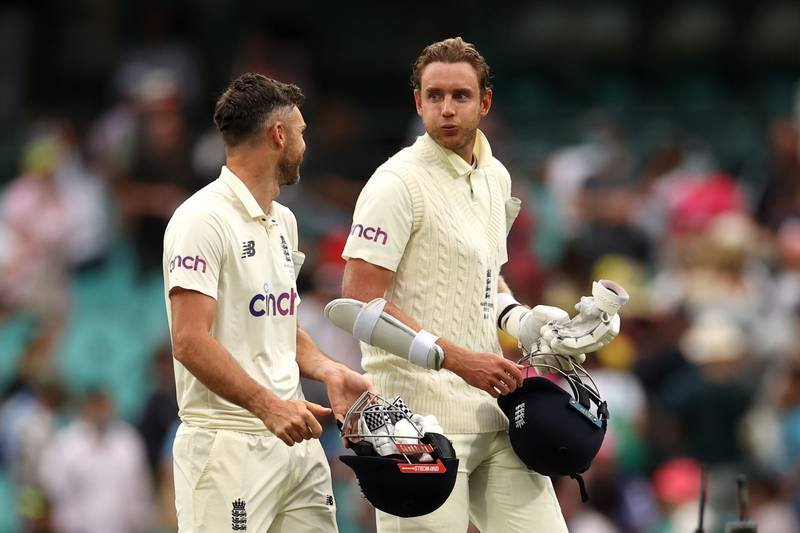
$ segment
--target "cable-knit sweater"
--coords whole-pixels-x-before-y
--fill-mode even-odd
[[[376,263],[396,271],[384,297],[402,309],[429,331],[472,350],[500,354],[494,309],[499,269],[506,260],[506,201],[510,196],[510,177],[503,165],[494,158],[484,135],[479,131],[476,140],[476,166],[469,167],[452,152],[441,147],[426,134],[409,147],[402,150],[377,169],[362,193],[354,218],[354,225],[343,256],[371,260],[370,250],[379,256]],[[428,370],[362,342],[363,366],[379,391],[386,396],[401,395],[415,412],[436,415],[446,433],[477,433],[503,430],[508,422],[490,395],[469,385],[458,376],[446,370]],[[399,262],[387,260],[386,240],[365,238],[362,230],[368,224],[383,229],[397,250]],[[394,185],[383,187],[379,180],[394,181]],[[383,201],[383,210],[375,207]],[[405,223],[409,228],[397,228]]]

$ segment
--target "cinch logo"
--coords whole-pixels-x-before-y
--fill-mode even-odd
[[[365,227],[361,224],[354,224],[351,228],[350,236],[356,234],[358,236],[377,243],[378,239],[382,237],[381,245],[386,245],[388,238],[388,234],[379,227],[375,228],[371,227]]]
[[[206,273],[206,263],[204,259],[198,255],[193,257],[189,256],[183,257],[179,255],[175,255],[169,262],[169,271],[171,272],[176,268],[183,268],[196,271],[201,267],[203,273]]]
[[[290,288],[290,292],[285,292],[278,294],[273,294],[269,292],[268,288],[265,283],[264,289],[264,293],[260,293],[253,296],[249,303],[249,310],[252,316],[256,317],[281,315],[279,316],[295,315],[296,307],[296,300],[298,295],[294,288]]]

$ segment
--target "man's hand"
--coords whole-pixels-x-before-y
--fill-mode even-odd
[[[592,296],[584,296],[575,307],[579,314],[567,322],[559,323],[550,322],[541,329],[542,338],[553,352],[575,358],[582,354],[596,351],[609,344],[620,333],[620,318],[618,311],[630,300],[627,292],[621,285],[609,280],[600,280],[593,283]]]
[[[547,344],[543,337],[536,343],[531,359],[531,363],[539,375],[556,372],[556,369],[560,369],[565,372],[570,372],[574,370],[573,362],[580,364],[584,362],[586,358],[585,354],[581,353],[574,355],[565,355],[554,352]]]
[[[510,393],[523,384],[523,378],[521,368],[514,363],[494,354],[469,351],[448,343],[450,346],[445,347],[445,356],[442,368],[449,370],[458,375],[470,385],[485,391],[495,398]]]
[[[368,390],[373,393],[378,393],[371,381],[364,376],[352,370],[341,365],[336,367],[327,373],[324,382],[326,386],[333,413],[339,421],[343,421],[346,413],[353,403],[364,391]]]
[[[322,417],[330,415],[332,411],[330,409],[305,400],[282,400],[269,393],[261,395],[257,402],[259,406],[251,409],[263,422],[270,431],[289,446],[315,438],[319,438],[322,433],[322,427],[314,415]]]
[[[542,337],[542,328],[547,324],[563,324],[569,321],[569,314],[564,310],[557,307],[542,305],[538,305],[533,308],[526,311],[519,321],[519,334],[518,338],[520,345],[526,353],[530,353],[536,346],[537,341]]]
[[[579,355],[599,350],[614,340],[620,331],[620,317],[617,313],[611,317],[604,315],[597,317],[590,317],[579,314],[568,323],[564,324],[548,324],[542,328],[542,338],[549,346],[554,353],[571,356],[577,360]]]

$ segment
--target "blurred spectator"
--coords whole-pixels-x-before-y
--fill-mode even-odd
[[[152,473],[156,475],[160,467],[165,443],[168,439],[175,423],[178,419],[178,409],[176,396],[171,345],[166,345],[159,349],[152,359],[154,378],[154,387],[146,402],[137,427],[143,439]]]
[[[624,141],[620,125],[608,116],[601,113],[592,113],[587,117],[586,138],[584,143],[555,151],[550,157],[546,166],[545,180],[556,202],[565,233],[569,238],[573,235],[583,217],[578,199],[578,193],[587,179],[594,176],[599,179],[616,181],[628,179],[633,171],[634,160],[628,145]]]
[[[673,376],[663,390],[661,401],[672,410],[680,425],[682,440],[687,453],[706,465],[736,466],[744,460],[743,446],[739,436],[739,425],[753,398],[756,385],[752,370],[752,362],[747,360],[751,354],[748,340],[736,323],[720,312],[708,311],[697,318],[681,339],[682,351],[693,366]]]
[[[0,198],[0,325],[6,318],[21,314],[31,316],[36,323],[36,330],[26,345],[20,371],[28,376],[45,375],[53,371],[51,357],[70,316],[69,277],[72,270],[94,265],[104,259],[110,239],[106,193],[99,179],[84,166],[74,127],[67,121],[48,121],[41,124],[23,150],[21,161],[22,175],[10,182]]]
[[[314,93],[314,81],[312,77],[312,65],[307,48],[296,41],[275,38],[275,32],[263,31],[253,31],[243,37],[240,47],[239,57],[235,63],[234,71],[230,73],[233,78],[245,72],[255,72],[280,81],[290,82],[302,87],[309,103],[313,106],[317,100]]]
[[[745,193],[731,176],[717,170],[717,162],[706,143],[696,140],[686,140],[659,153],[644,173],[638,212],[639,224],[655,239],[663,241],[670,247],[662,251],[664,261],[678,261],[682,252],[680,246],[686,237],[703,230],[710,220],[722,213],[730,211],[742,211],[745,207]]]
[[[790,501],[790,493],[782,482],[778,473],[765,470],[760,470],[747,477],[747,484],[749,491],[750,518],[757,523],[759,533],[783,533],[800,531],[800,524]]]
[[[42,293],[42,283],[47,287],[54,283],[54,293],[61,294],[66,270],[96,263],[104,257],[110,241],[108,202],[108,194],[100,178],[89,170],[84,162],[75,126],[67,120],[44,121],[34,132],[22,155],[21,164],[22,175],[11,182],[4,191],[0,211],[0,226],[4,235],[4,251],[0,257],[0,294],[25,309],[39,309],[32,293]],[[62,308],[52,302],[46,307],[54,307],[51,312],[64,312]]]
[[[608,255],[624,256],[644,264],[649,264],[651,256],[651,246],[647,235],[635,223],[636,205],[637,199],[626,182],[599,177],[591,177],[586,179],[576,196],[575,201],[581,214],[581,222],[577,225],[574,239],[570,242],[568,254],[570,260],[585,267],[587,276],[591,267],[602,257]]]
[[[781,456],[775,467],[784,473],[784,480],[793,494],[792,498],[796,513],[800,508],[800,361],[796,358],[774,375],[774,379],[766,383],[766,387],[775,387],[771,390],[774,402],[773,406],[777,409],[780,440],[779,449]]]
[[[612,430],[606,436],[600,451],[594,460],[591,468],[583,474],[589,496],[589,502],[582,502],[578,484],[568,477],[559,477],[554,484],[570,533],[620,533],[621,529],[616,525],[618,516],[621,510],[620,492],[615,475],[615,440]]]
[[[116,185],[117,200],[128,232],[137,252],[138,270],[143,275],[153,273],[160,267],[163,236],[166,225],[175,208],[192,193],[205,184],[194,172],[192,164],[192,147],[189,128],[184,115],[183,89],[169,71],[156,71],[144,79],[140,94],[141,104],[140,132],[131,165]]]
[[[701,464],[694,460],[684,457],[677,457],[662,463],[653,474],[653,488],[661,506],[662,522],[651,529],[655,533],[678,533],[695,531],[699,524],[699,501],[701,485]],[[704,516],[703,525],[705,531],[716,531],[719,523],[718,514],[712,505],[706,502],[704,508]]]
[[[39,470],[41,482],[53,508],[53,526],[55,531],[66,533],[140,533],[149,531],[154,522],[153,495],[144,446],[141,438],[131,426],[115,417],[110,398],[104,391],[96,390],[84,396],[80,417],[58,432],[45,451]]]
[[[18,496],[14,512],[19,515],[26,530],[35,531],[49,520],[48,510],[39,480],[39,470],[44,451],[58,429],[58,419],[65,395],[59,383],[53,379],[41,378],[28,384],[24,383],[0,406],[0,448],[3,464],[17,487]]]
[[[23,152],[21,167],[23,173],[9,184],[4,193],[0,205],[0,225],[3,234],[2,259],[0,263],[0,309],[28,311],[45,320],[56,320],[67,311],[66,279],[68,262],[65,243],[70,231],[70,208],[55,181],[55,174],[64,157],[63,145],[55,134],[51,132],[33,138]]]
[[[157,461],[156,482],[157,498],[159,521],[162,526],[170,531],[176,531],[178,527],[175,500],[174,474],[173,463],[173,446],[175,437],[180,421],[176,419],[165,435]]]
[[[197,49],[182,39],[179,30],[180,23],[184,20],[182,12],[157,3],[148,2],[136,5],[134,20],[138,30],[134,34],[138,39],[128,47],[122,55],[114,80],[115,89],[119,95],[128,94],[137,87],[148,74],[160,70],[172,73],[176,84],[183,89],[186,102],[191,106],[200,103],[203,87],[200,64]]]
[[[779,311],[790,315],[800,309],[800,218],[791,218],[782,223],[777,232],[777,256],[779,269],[776,274],[775,291],[772,301]]]
[[[533,305],[540,301],[546,274],[540,263],[537,255],[531,245],[535,240],[535,235],[538,231],[537,223],[541,219],[534,215],[532,206],[526,205],[526,199],[522,199],[522,207],[508,235],[507,242],[508,255],[511,260],[502,266],[502,275],[513,291],[518,301]]]
[[[770,151],[770,155],[763,171],[763,177],[759,182],[763,187],[757,199],[757,206],[756,215],[759,222],[775,232],[787,218],[800,215],[800,135],[797,124],[787,119],[777,119],[770,125],[768,138]]]

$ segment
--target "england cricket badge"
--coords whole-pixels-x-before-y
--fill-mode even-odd
[[[247,518],[245,501],[241,499],[238,499],[232,502],[232,513],[231,517],[232,521],[232,531],[246,531],[247,527]]]

